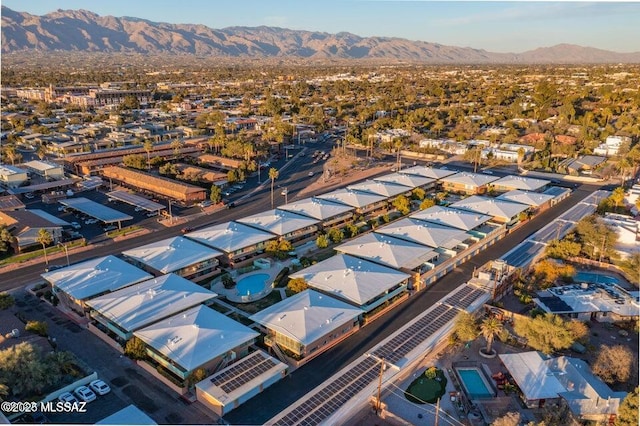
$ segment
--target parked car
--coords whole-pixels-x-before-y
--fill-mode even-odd
[[[75,229],[77,230],[81,228],[81,225],[77,222],[73,221],[75,222],[71,222],[71,226]]]
[[[281,191],[281,195],[285,196],[286,195],[288,194],[288,189],[284,188],[286,189],[284,189]]]
[[[110,225],[103,228],[104,233],[105,232],[109,232],[109,231],[117,229],[117,226],[113,225]]]
[[[61,212],[65,211],[66,207],[67,206],[59,206],[57,210],[59,211],[57,212]]]
[[[86,386],[80,386],[74,390],[74,393],[81,401],[88,402],[94,401],[96,398],[96,394],[90,389]]]
[[[31,199],[35,198],[35,195],[32,193],[25,193],[24,195],[26,198]]]
[[[62,402],[77,403],[79,402],[77,398],[72,394],[69,392],[65,392],[58,396],[58,400]]]
[[[147,212],[147,217],[154,217],[159,215],[158,211],[152,211],[148,213]]]
[[[111,391],[110,387],[103,381],[101,380],[95,380],[91,382],[90,382],[89,386],[96,394],[101,395],[105,395]]]
[[[66,267],[63,265],[49,265],[45,268],[45,272],[49,272]]]
[[[200,202],[198,205],[199,207],[204,208],[212,205],[213,204],[212,201],[208,200],[207,200]]]
[[[183,227],[181,230],[182,233],[185,234],[193,231],[193,228],[191,227]]]
[[[308,174],[309,177],[312,177],[314,174],[313,170],[312,172],[311,170]]]

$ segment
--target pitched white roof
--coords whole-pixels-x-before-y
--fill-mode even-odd
[[[402,173],[395,173],[386,175],[374,178],[373,180],[375,181],[392,183],[393,184],[402,185],[408,187],[412,189],[418,187],[426,185],[435,181],[435,179],[422,176]]]
[[[367,192],[355,191],[346,188],[329,192],[329,193],[318,195],[316,198],[324,199],[330,201],[358,208],[362,208],[372,204],[387,200],[388,197]]]
[[[380,195],[388,197],[396,196],[407,192],[411,190],[411,189],[404,185],[397,184],[380,181],[368,180],[362,183],[348,186],[348,189],[357,191],[361,191]]]
[[[347,255],[338,254],[289,276],[293,278],[303,278],[312,287],[322,290],[342,299],[350,300],[358,305],[364,305],[376,297],[410,277],[409,275],[378,264]]]
[[[237,220],[238,222],[281,236],[312,226],[317,225],[320,221],[308,217],[289,212],[284,210],[273,209]]]
[[[87,304],[108,319],[123,329],[130,332],[204,302],[217,296],[217,294],[174,274],[169,274],[148,280],[88,301]]]
[[[114,291],[147,279],[153,278],[153,276],[142,270],[112,255],[93,259],[40,275],[48,282],[77,300],[83,300],[108,291]]]
[[[529,352],[506,354],[499,354],[500,359],[514,379],[522,391],[526,398],[530,400],[558,398],[558,394],[566,391],[565,387],[561,384],[556,375],[561,372],[553,372],[548,369],[546,361],[538,351],[531,351]]]
[[[516,189],[500,195],[496,198],[507,201],[514,202],[531,206],[537,207],[541,205],[546,203],[555,198],[555,196],[553,195],[541,193],[524,191]]]
[[[456,171],[434,168],[420,165],[401,170],[400,173],[405,174],[415,175],[438,180],[451,175],[458,173]]]
[[[227,253],[231,253],[256,244],[276,238],[273,234],[258,230],[252,227],[232,221],[198,230],[184,235],[185,237]]]
[[[142,340],[147,344],[188,371],[195,369],[215,358],[239,346],[253,341],[259,334],[253,330],[204,305],[200,305],[137,331],[133,334]]]
[[[309,217],[320,220],[324,220],[347,213],[355,209],[354,208],[319,198],[313,197],[300,200],[293,203],[286,204],[278,207],[278,209],[300,214]]]
[[[483,224],[492,219],[492,216],[484,215],[479,213],[439,206],[433,206],[424,210],[423,210],[410,215],[411,218],[417,219],[460,229],[467,231],[471,230]]]
[[[409,218],[405,218],[398,221],[376,229],[375,233],[380,233],[435,248],[442,247],[451,249],[470,237],[465,231],[420,220]]]
[[[200,262],[220,256],[222,253],[218,251],[202,245],[188,239],[181,237],[174,237],[152,243],[129,250],[123,252],[123,255],[136,260],[155,269],[165,274],[170,273]]]
[[[515,176],[509,175],[501,178],[491,183],[495,186],[509,187],[515,189],[525,190],[530,191],[535,191],[541,188],[550,183],[550,181],[546,180],[527,177],[519,176]]]
[[[338,246],[335,249],[339,252],[355,256],[394,268],[403,268],[412,269],[430,260],[438,254],[432,249],[423,245],[414,243],[382,234],[374,233],[368,233]]]
[[[493,217],[505,218],[509,219],[528,209],[530,206],[523,204],[511,202],[500,199],[474,195],[454,203],[448,206],[452,208],[461,209],[489,215]]]
[[[268,328],[293,339],[305,345],[312,343],[333,330],[338,329],[347,323],[351,323],[364,311],[347,303],[322,294],[312,289],[308,289],[285,299],[251,316],[250,319]]]
[[[462,172],[449,176],[445,177],[440,180],[443,182],[450,182],[458,184],[467,185],[475,187],[479,187],[500,179],[494,176],[483,174],[466,172]]]

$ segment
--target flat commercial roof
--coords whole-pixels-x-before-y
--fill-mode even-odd
[[[97,422],[96,424],[113,425],[156,425],[157,423],[141,410],[134,405],[128,405],[128,406]]]
[[[398,284],[408,279],[410,275],[384,266],[348,255],[338,254],[289,276],[293,278],[303,278],[310,286],[326,292],[336,297],[354,302],[358,306],[365,305],[372,300]]]
[[[436,251],[421,244],[414,243],[382,234],[379,234],[374,232],[363,235],[340,245],[334,249],[339,252],[355,256],[394,268],[402,268],[413,269],[429,261],[439,255]]]
[[[62,166],[58,164],[48,162],[37,160],[33,160],[23,164],[26,166],[33,169],[44,172],[45,171],[53,169],[61,168]]]
[[[216,250],[179,236],[162,240],[122,252],[123,255],[136,260],[164,274],[170,273],[206,260],[213,259],[223,254]]]
[[[333,330],[341,328],[344,324],[351,323],[365,312],[345,302],[322,294],[312,289],[308,289],[293,296],[287,298],[251,316],[250,319],[266,327],[305,345],[309,345]]]
[[[401,185],[411,188],[411,189],[424,186],[429,184],[435,181],[435,179],[422,176],[403,173],[394,173],[387,175],[381,176],[373,179],[374,181],[385,182],[394,184]]]
[[[83,197],[76,198],[70,198],[58,201],[61,204],[70,207],[81,212],[97,219],[105,223],[114,223],[133,219],[133,217]]]
[[[220,250],[226,253],[230,253],[267,241],[277,238],[271,233],[259,230],[241,223],[231,221],[221,224],[205,228],[184,235],[186,237],[200,243]]]
[[[551,183],[547,180],[520,176],[507,175],[491,183],[495,186],[508,187],[515,189],[530,191],[536,191]]]
[[[257,332],[204,305],[199,305],[177,315],[172,316],[154,324],[134,332],[134,335],[156,350],[188,371],[192,371],[211,360],[253,340],[259,336]]]
[[[492,219],[492,216],[482,214],[463,210],[459,210],[447,207],[439,206],[434,206],[410,215],[409,217],[420,220],[468,231],[480,226]]]
[[[267,231],[279,236],[283,236],[296,231],[317,225],[320,221],[308,217],[289,212],[284,210],[274,209],[239,219],[237,221],[261,230]]]
[[[525,191],[517,189],[500,195],[496,198],[502,200],[524,204],[535,207],[542,205],[550,201],[556,197],[548,194],[533,192]]]
[[[318,195],[316,198],[322,199],[351,206],[357,208],[361,208],[387,200],[387,196],[364,192],[351,190],[347,188],[348,189],[341,189],[329,192],[329,193]]]
[[[530,206],[528,205],[512,202],[500,199],[474,195],[456,202],[450,205],[451,208],[467,210],[500,218],[510,219],[527,210]]]
[[[296,201],[293,203],[286,204],[278,207],[278,209],[300,214],[319,220],[324,220],[350,212],[354,210],[354,208],[319,198],[308,198]]]
[[[40,275],[54,286],[68,294],[75,299],[82,300],[110,291],[114,291],[147,279],[153,278],[153,276],[138,268],[112,255],[93,259]]]
[[[367,192],[380,195],[387,197],[391,197],[395,196],[411,191],[411,188],[404,185],[391,183],[382,181],[368,180],[366,182],[358,184],[347,186],[351,190]]]
[[[452,249],[470,237],[465,231],[458,229],[410,218],[405,218],[396,222],[386,225],[375,230],[376,233],[380,233],[435,248],[441,247],[449,249]]]
[[[129,192],[125,191],[118,190],[107,193],[108,197],[124,202],[128,204],[136,206],[148,211],[157,211],[168,208],[165,205],[157,203],[153,201],[148,199]]]
[[[424,166],[414,166],[409,168],[401,170],[399,173],[404,174],[415,175],[437,180],[441,179],[447,176],[453,175],[458,172],[451,170],[447,170],[439,168],[435,168]]]
[[[104,317],[111,321],[127,332],[131,332],[204,302],[218,295],[186,279],[174,274],[168,274],[138,283],[133,285],[93,299],[86,303]]]

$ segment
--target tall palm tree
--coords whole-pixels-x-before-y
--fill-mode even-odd
[[[279,173],[277,169],[272,167],[269,171],[269,178],[271,181],[271,206],[273,209],[274,205],[274,181],[279,177]]]
[[[42,228],[43,229],[40,229],[36,238],[36,241],[41,244],[42,244],[44,253],[45,261],[46,264],[48,264],[47,254],[46,250],[46,246],[52,243],[53,242],[53,238],[51,234],[46,229]]]
[[[150,153],[153,149],[153,145],[152,141],[148,140],[146,140],[143,145],[144,148],[147,154],[147,160],[148,172],[150,169]]]
[[[503,329],[503,325],[496,317],[491,317],[486,319],[481,323],[480,328],[481,333],[487,342],[487,346],[485,352],[487,354],[492,354],[492,345],[495,336],[501,333]]]

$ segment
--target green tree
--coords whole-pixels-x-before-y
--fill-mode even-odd
[[[457,315],[454,327],[454,333],[458,340],[463,342],[467,342],[472,341],[477,338],[480,330],[473,315],[465,311],[463,311]]]
[[[289,241],[285,239],[281,239],[278,243],[278,250],[283,253],[287,253],[292,251],[293,250],[293,246],[290,241]]]
[[[615,188],[612,193],[609,197],[614,204],[616,208],[617,209],[624,200],[625,196],[625,193],[624,188],[620,187]]]
[[[550,354],[558,350],[569,348],[576,340],[576,339],[571,329],[563,319],[559,316],[547,313],[534,318],[520,317],[516,317],[514,324],[514,330],[516,334],[526,339],[529,346],[546,354]]]
[[[398,195],[391,204],[403,215],[407,215],[410,211],[410,202],[405,196],[401,195]]]
[[[420,188],[414,188],[412,192],[412,198],[416,200],[420,200],[420,201],[424,200],[425,196],[426,196],[426,192],[424,189]]]
[[[273,209],[274,205],[274,184],[275,180],[279,177],[279,173],[277,169],[275,168],[271,168],[268,175],[270,180],[271,180],[271,206]]]
[[[308,283],[302,278],[296,278],[290,280],[287,285],[288,290],[292,291],[291,292],[296,294],[301,292],[309,288]]]
[[[139,338],[135,336],[128,340],[125,346],[124,354],[130,358],[136,360],[143,360],[147,358],[147,348],[145,343]]]
[[[615,422],[615,426],[637,426],[639,424],[639,390],[637,386],[632,393],[631,391],[625,398],[619,408]]]
[[[480,329],[481,333],[486,340],[487,344],[485,351],[486,354],[492,354],[492,345],[495,336],[500,334],[503,329],[503,324],[496,317],[490,317],[481,322]]]
[[[346,227],[347,232],[348,230],[349,238],[352,238],[358,235],[359,231],[359,227],[354,224],[348,224]]]
[[[330,228],[327,234],[330,240],[334,243],[340,243],[344,238],[344,233],[341,229],[335,228]]]
[[[46,337],[48,334],[48,326],[46,322],[32,320],[34,321],[29,321],[26,323],[25,330],[28,331],[32,332],[41,336]]]
[[[15,304],[15,299],[9,294],[5,292],[1,292],[3,293],[0,293],[0,310],[4,310],[9,308]]]
[[[431,207],[435,206],[435,200],[430,198],[425,198],[421,203],[419,207],[421,211]]]
[[[0,253],[4,253],[8,252],[11,247],[11,245],[15,241],[15,237],[11,233],[5,225],[0,225]]]
[[[47,150],[46,152],[46,147],[43,145],[39,145],[37,149],[36,154],[40,160],[43,160],[46,156]]]
[[[4,383],[9,389],[12,395],[19,397],[25,397],[35,394],[39,394],[48,386],[52,383],[52,376],[43,361],[38,348],[27,342],[22,342],[0,351],[0,383]]]
[[[569,278],[576,274],[575,268],[571,265],[560,265],[553,261],[548,259],[542,261],[535,264],[534,268],[534,272],[538,280],[540,280],[545,288],[554,283],[558,278]]]
[[[45,263],[48,264],[48,260],[47,255],[46,246],[50,245],[53,241],[53,238],[51,234],[46,229],[42,228],[41,228],[38,233],[37,237],[36,238],[36,242],[42,244],[45,259]]]
[[[327,235],[319,235],[316,240],[316,246],[321,249],[327,248],[329,244],[329,239]]]
[[[438,374],[438,369],[434,366],[432,366],[425,370],[424,375],[427,379],[433,380],[436,379],[436,378]]]
[[[564,260],[570,258],[579,256],[581,248],[580,244],[574,241],[567,239],[561,240],[553,240],[549,243],[545,249],[545,254],[552,258]]]
[[[520,413],[516,412],[509,412],[502,416],[498,418],[493,421],[492,426],[519,426],[521,419]]]
[[[188,376],[187,381],[187,385],[189,386],[193,386],[203,380],[208,376],[207,370],[203,368],[200,368],[193,370],[191,374]]]
[[[598,352],[598,356],[592,366],[592,372],[606,383],[613,384],[617,382],[622,383],[628,382],[632,376],[633,368],[637,363],[634,355],[628,347],[621,345],[610,346],[606,345],[601,345]]]
[[[140,170],[144,170],[148,168],[150,164],[149,162],[145,160],[143,156],[138,154],[130,154],[132,155],[127,155],[123,157],[123,163],[125,166],[135,168]]]
[[[215,204],[220,203],[222,199],[222,192],[219,186],[214,184],[211,187],[210,196],[210,200]]]
[[[226,289],[232,289],[236,284],[232,277],[228,274],[224,274],[221,278],[223,285]]]
[[[174,139],[170,144],[170,145],[174,152],[174,156],[177,157],[180,155],[180,152],[183,146],[183,141],[179,139]]]

